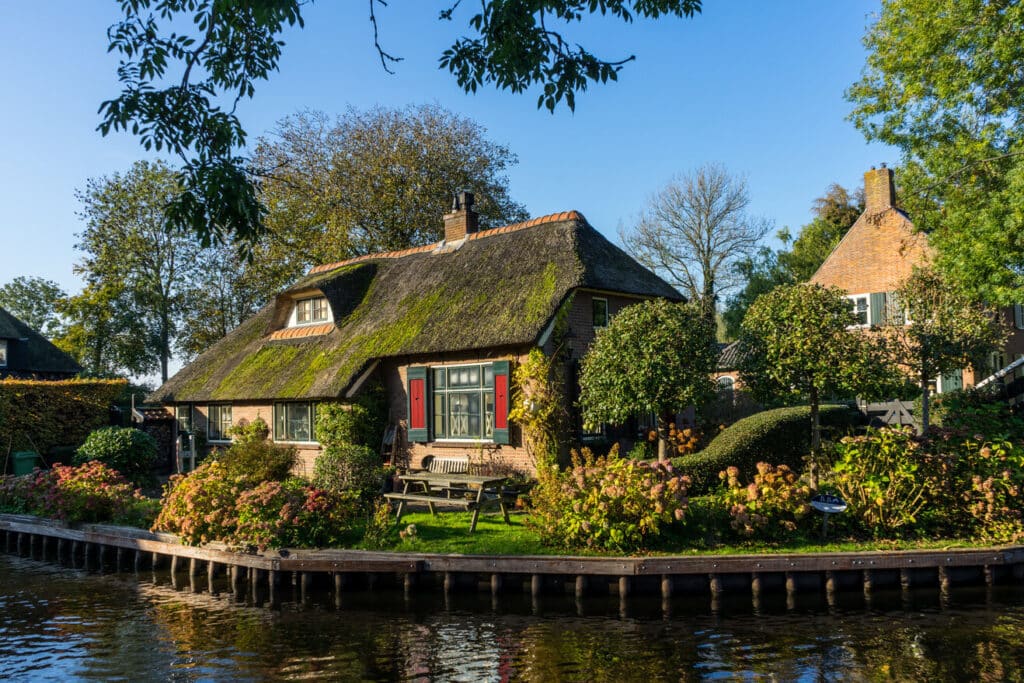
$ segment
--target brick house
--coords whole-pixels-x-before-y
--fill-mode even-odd
[[[260,417],[270,425],[272,440],[298,446],[301,472],[309,473],[320,450],[313,427],[317,402],[350,402],[372,383],[384,385],[403,463],[418,466],[426,455],[463,455],[526,471],[534,469],[518,429],[508,419],[514,365],[536,346],[550,353],[556,317],[561,311],[568,321],[565,342],[572,360],[581,359],[598,329],[622,308],[647,298],[683,299],[678,292],[606,239],[575,210],[480,232],[470,193],[464,193],[445,219],[445,239],[435,244],[320,265],[170,379],[148,398],[172,408],[182,428],[204,431],[210,443],[225,443],[230,425]]]
[[[69,355],[55,346],[38,332],[4,309],[0,307],[0,378],[55,380],[69,379],[80,373],[83,369]]]
[[[864,173],[865,189],[865,210],[809,281],[824,286],[834,286],[845,291],[856,314],[864,325],[886,325],[900,314],[892,292],[910,275],[914,267],[928,262],[934,256],[925,233],[916,231],[910,219],[896,204],[896,197],[892,170],[884,166]],[[1024,309],[1019,305],[1002,309],[1001,314],[1012,332],[1002,352],[990,359],[989,367],[979,371],[978,377],[973,370],[955,371],[936,379],[936,392],[943,392],[972,385],[990,372],[1001,368],[1024,354]]]

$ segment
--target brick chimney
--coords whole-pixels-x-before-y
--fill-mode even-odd
[[[892,170],[887,168],[883,163],[879,169],[872,168],[864,174],[865,202],[865,214],[877,213],[893,207],[895,203],[895,191]]]
[[[478,231],[478,214],[472,208],[474,201],[474,195],[469,192],[460,192],[454,199],[451,213],[444,214],[445,234],[445,241],[449,243],[461,240],[469,234]]]

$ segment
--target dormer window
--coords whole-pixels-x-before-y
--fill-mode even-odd
[[[320,295],[295,300],[288,326],[291,327],[313,325],[333,322],[333,317],[326,297]]]
[[[0,339],[0,368],[6,367],[8,363],[7,359],[8,343],[8,339]]]

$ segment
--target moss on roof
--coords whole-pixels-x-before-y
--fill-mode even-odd
[[[679,300],[679,293],[616,247],[579,217],[568,220],[552,221],[517,230],[485,232],[455,248],[434,251],[422,250],[397,257],[369,259],[307,276],[165,383],[150,399],[165,402],[191,402],[213,400],[299,399],[338,397],[373,360],[392,357],[534,344],[562,301],[577,287]],[[330,302],[336,326],[328,335],[271,341],[267,335],[283,323],[282,314],[291,294],[314,288],[321,290]]]

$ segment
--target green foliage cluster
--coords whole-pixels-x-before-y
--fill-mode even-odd
[[[621,424],[634,415],[652,413],[658,417],[659,442],[666,445],[670,413],[691,406],[701,407],[714,393],[710,376],[717,362],[713,325],[695,305],[675,303],[660,299],[646,301],[625,308],[597,335],[582,362],[580,376],[580,402],[585,423],[595,425],[603,422]]]
[[[1024,442],[1024,418],[1012,411],[1009,405],[994,391],[984,388],[951,392],[938,395],[932,400],[938,425],[945,429],[966,437],[981,434],[994,441],[1005,441]]]
[[[30,327],[51,341],[61,333],[62,323],[56,309],[57,302],[67,296],[57,282],[36,276],[19,276],[0,286],[0,306]]]
[[[533,348],[524,361],[517,365],[513,373],[513,380],[515,388],[509,419],[520,426],[527,446],[536,463],[549,464],[557,460],[561,446],[566,440],[566,434],[569,418],[566,408],[566,395],[559,362],[557,355],[547,356],[540,348]]]
[[[387,399],[385,389],[379,381],[366,386],[356,400],[351,404],[331,403],[322,403],[317,406],[316,432],[318,441],[325,446],[340,444],[351,444],[375,448],[380,445],[386,425],[387,413]]]
[[[232,536],[232,542],[246,546],[255,546],[259,549],[289,547],[319,547],[342,546],[345,535],[351,531],[353,523],[357,518],[358,502],[352,493],[335,493],[316,488],[297,478],[290,478],[283,481],[267,481],[241,493],[235,506],[237,525]]]
[[[338,494],[352,493],[365,502],[380,492],[385,475],[380,456],[373,450],[365,446],[350,444],[339,444],[326,447],[316,459],[312,481],[316,487]]]
[[[235,441],[228,448],[215,452],[214,459],[225,469],[228,476],[235,477],[247,485],[253,485],[267,481],[281,481],[288,477],[296,463],[297,451],[293,446],[282,446],[261,438],[243,438]]]
[[[572,454],[572,466],[564,472],[552,465],[542,467],[538,474],[538,483],[532,491],[532,521],[545,543],[568,548],[593,548],[628,552],[643,548],[667,526],[682,519],[687,504],[686,491],[687,480],[677,475],[670,465],[646,464],[618,456],[615,448],[607,457],[597,458],[587,449]]]
[[[144,486],[154,482],[152,468],[157,459],[158,449],[156,440],[148,434],[135,428],[117,427],[108,427],[91,432],[84,444],[77,450],[72,464],[80,465],[93,460],[99,461],[119,472],[135,485]]]
[[[36,470],[31,474],[19,477],[7,476],[0,478],[0,511],[32,514],[55,519],[68,523],[88,523],[107,522],[147,528],[156,515],[156,502],[145,498],[117,472],[100,461],[91,461],[77,467],[58,465],[49,470]]]
[[[79,447],[91,432],[107,424],[110,409],[127,384],[124,380],[78,379],[59,381],[43,381],[6,379],[0,381],[0,451],[34,450],[44,455],[59,447]]]
[[[740,470],[733,465],[718,475],[723,484],[714,497],[714,502],[728,512],[732,532],[746,538],[780,539],[792,534],[811,509],[809,503],[811,492],[806,482],[801,480],[796,472],[785,465],[774,466],[760,461],[749,484],[744,484],[740,476]]]
[[[717,483],[719,473],[730,467],[736,467],[741,478],[748,480],[756,475],[758,462],[768,462],[786,466],[795,471],[803,471],[804,460],[810,449],[810,434],[811,416],[809,406],[797,406],[764,411],[738,421],[718,434],[705,449],[696,453],[675,458],[671,461],[676,469],[691,478],[691,493],[708,493]],[[841,433],[851,428],[857,418],[857,412],[843,405],[826,405],[821,408],[820,419],[824,428]]]

